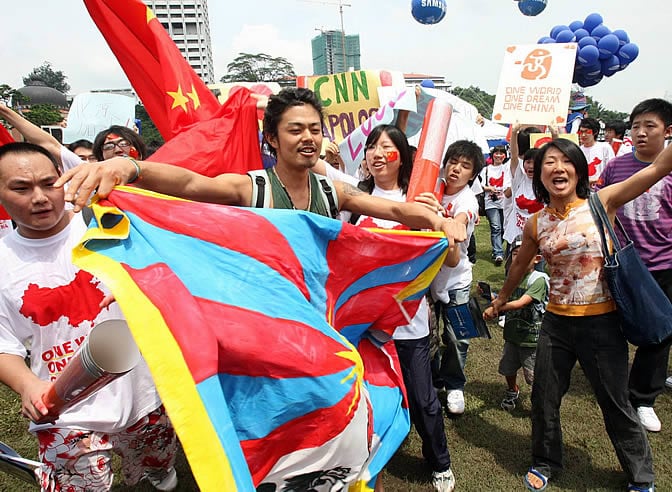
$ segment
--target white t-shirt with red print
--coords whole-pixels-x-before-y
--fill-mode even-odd
[[[615,157],[613,149],[611,145],[605,142],[596,142],[590,147],[586,147],[582,145],[580,147],[584,154],[588,163],[588,170],[589,180],[591,183],[597,181],[609,161]]]
[[[431,292],[434,299],[446,303],[450,302],[449,294],[451,290],[459,289],[470,286],[472,281],[472,265],[468,258],[467,252],[470,239],[474,231],[475,224],[478,217],[478,202],[470,187],[466,186],[454,195],[443,195],[442,204],[445,208],[448,217],[454,217],[464,212],[468,219],[466,240],[458,245],[460,254],[459,263],[454,267],[442,265],[439,272],[431,284]]]
[[[533,180],[527,176],[524,170],[523,165],[521,160],[512,179],[511,189],[514,211],[508,219],[505,224],[503,237],[508,243],[512,243],[516,237],[522,234],[524,226],[530,216],[544,207],[543,203],[536,200],[533,188]]]
[[[80,216],[75,215],[68,226],[56,235],[43,239],[28,239],[13,231],[0,241],[0,257],[3,263],[3,273],[0,277],[0,353],[27,357],[26,345],[31,349],[30,368],[42,381],[54,381],[88,335],[92,327],[105,320],[124,318],[116,302],[108,308],[100,308],[99,304],[109,291],[99,280],[71,263],[72,250],[84,234],[86,227]],[[159,407],[161,403],[145,361],[141,359],[140,363],[131,371],[63,412],[55,423],[54,427],[110,432],[118,431],[130,426],[144,416]],[[35,431],[52,425],[48,424],[35,425],[31,423],[30,430]]]
[[[490,192],[486,191],[484,196],[485,200],[485,210],[494,208],[503,210],[505,197],[502,191],[511,186],[511,178],[509,165],[488,165],[480,172],[482,186],[494,187],[496,189],[497,200],[493,200]]]

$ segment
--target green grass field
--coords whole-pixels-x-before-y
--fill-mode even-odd
[[[521,404],[510,414],[499,408],[505,387],[503,378],[496,373],[503,342],[501,328],[491,325],[492,340],[475,339],[471,346],[467,363],[466,412],[462,417],[446,420],[446,431],[459,491],[495,491],[524,490],[522,476],[530,464],[530,390],[521,379]],[[624,490],[626,482],[604,428],[602,417],[585,377],[577,365],[571,387],[563,402],[562,417],[565,448],[565,471],[553,478],[546,490],[609,491]],[[422,460],[419,437],[412,431],[384,472],[383,478],[386,492],[412,492],[431,491],[430,472]],[[663,430],[656,434],[649,433],[657,475],[657,490],[672,492],[672,390],[668,390],[657,399],[656,411],[663,423]],[[27,424],[20,416],[20,401],[3,385],[0,389],[0,439],[27,457],[36,458],[36,441],[26,432]],[[495,267],[490,261],[489,230],[485,219],[477,229],[478,260],[474,268],[474,281],[485,280],[498,290],[503,280],[503,267]],[[185,459],[181,454],[178,459],[179,491],[198,491]],[[27,491],[26,485],[0,472],[0,491]],[[114,491],[139,490],[154,490],[148,486],[132,488],[116,485]]]

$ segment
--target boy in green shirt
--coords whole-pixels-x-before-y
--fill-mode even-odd
[[[508,387],[501,403],[501,408],[509,412],[513,410],[519,397],[519,387],[517,383],[517,371],[522,367],[525,381],[531,386],[534,378],[534,369],[537,343],[543,314],[548,300],[548,275],[534,270],[535,265],[541,260],[538,254],[532,260],[528,266],[527,273],[512,295],[509,301],[500,308],[499,313],[506,312],[506,319],[504,327],[504,345],[498,371],[505,377]],[[515,258],[523,239],[519,236],[513,241],[510,256],[511,261]],[[488,307],[483,314],[485,320],[493,319],[497,317],[492,307]]]

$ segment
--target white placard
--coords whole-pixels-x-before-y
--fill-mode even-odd
[[[67,126],[63,131],[63,142],[67,144],[80,139],[86,139],[92,141],[99,132],[108,128],[113,125],[118,125],[133,128],[135,121],[135,99],[125,95],[106,93],[81,93],[74,98],[68,114]]]

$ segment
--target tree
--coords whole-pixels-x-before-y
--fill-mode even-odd
[[[37,126],[46,126],[58,124],[63,121],[63,117],[56,106],[49,104],[38,104],[31,106],[30,111],[24,111],[23,116]]]
[[[154,123],[149,116],[145,108],[142,104],[136,104],[135,109],[135,117],[140,120],[141,135],[146,144],[150,144],[150,142],[155,142],[159,144],[163,144],[164,140]]]
[[[255,54],[243,53],[239,53],[239,56],[227,65],[227,74],[221,78],[221,82],[234,82],[238,81],[257,82],[273,82],[296,76],[293,65],[286,59],[282,57],[275,57],[262,53]]]
[[[490,117],[494,106],[495,96],[487,93],[479,88],[474,86],[467,87],[469,88],[456,87],[451,90],[451,92],[467,102],[475,106],[480,114],[486,117]]]
[[[29,100],[29,98],[7,84],[0,84],[0,100],[5,101],[8,105],[11,100],[11,106],[15,107],[19,104],[27,103]]]
[[[62,71],[54,71],[50,62],[45,61],[41,66],[34,68],[32,72],[23,78],[23,83],[27,85],[32,81],[37,80],[42,81],[47,86],[55,89],[65,94],[69,93],[70,86],[66,81],[67,78]]]

